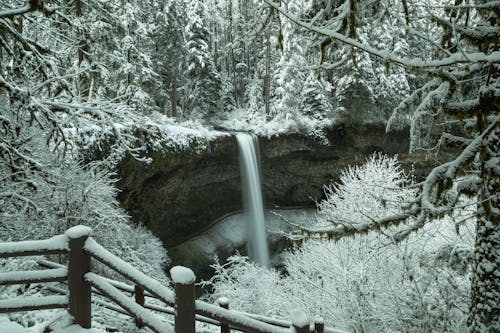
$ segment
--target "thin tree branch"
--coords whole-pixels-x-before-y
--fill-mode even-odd
[[[269,0],[264,0],[264,2],[298,25],[304,28],[322,35],[330,37],[338,40],[357,49],[364,51],[383,60],[412,69],[429,69],[448,66],[463,63],[471,64],[472,63],[483,63],[500,62],[500,51],[495,51],[490,54],[486,54],[482,52],[469,53],[464,56],[461,52],[454,53],[447,57],[439,59],[426,61],[420,58],[415,58],[399,57],[388,51],[384,50],[380,50],[373,47],[366,43],[362,43],[337,32],[327,29],[315,26],[305,22],[296,16],[289,13],[277,4]]]

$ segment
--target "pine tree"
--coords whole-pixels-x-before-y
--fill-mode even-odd
[[[186,75],[187,85],[185,95],[185,108],[186,116],[188,115],[206,120],[214,117],[217,112],[218,104],[220,97],[221,81],[220,76],[217,72],[215,66],[209,47],[209,43],[210,37],[203,18],[204,16],[201,4],[195,0],[191,0],[187,8],[188,17],[188,21],[185,29],[186,33],[187,47],[187,66]]]
[[[176,118],[179,98],[179,90],[183,87],[184,79],[183,72],[186,67],[186,63],[185,59],[187,54],[184,35],[185,18],[184,2],[176,0],[171,0],[165,7],[160,18],[161,24],[158,26],[156,36],[156,50],[154,56],[161,79],[163,83],[163,87],[169,91],[168,97],[164,95],[160,94],[160,103],[163,109],[170,110],[169,116]],[[168,108],[165,104],[167,98],[170,102]]]
[[[291,22],[284,20],[279,17],[279,27],[278,46],[281,50],[281,56],[277,65],[277,69],[275,75],[276,86],[275,91],[275,97],[276,101],[274,103],[276,106],[274,111],[276,115],[283,115],[287,118],[296,118],[299,114],[300,97],[305,77],[303,72],[300,68],[305,61],[304,56],[304,51],[300,45],[302,36],[295,30]],[[287,4],[287,10],[293,13],[299,12],[299,9],[296,2],[292,1]]]
[[[300,108],[301,113],[315,118],[322,119],[331,114],[332,106],[327,97],[325,93],[325,89],[321,85],[317,78],[317,76],[314,72],[310,72],[305,82],[301,93]]]
[[[230,112],[234,110],[236,106],[236,102],[234,98],[235,94],[235,89],[230,79],[228,74],[224,73],[223,73],[222,77],[221,100],[222,112],[226,113]]]

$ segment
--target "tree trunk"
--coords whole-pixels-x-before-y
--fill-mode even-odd
[[[499,306],[500,298],[500,276],[499,272],[500,258],[500,217],[498,213],[499,209],[500,198],[498,194],[499,182],[495,174],[490,174],[485,166],[486,161],[491,162],[494,158],[491,153],[498,145],[500,131],[496,130],[489,139],[483,141],[480,154],[482,186],[478,196],[478,206],[475,247],[473,260],[471,288],[471,301],[468,324],[471,333],[499,332],[500,326]],[[485,126],[487,113],[479,112],[478,117],[478,128],[481,133]],[[490,138],[496,136],[496,141]]]
[[[500,220],[498,216],[494,216],[490,218],[483,216],[478,219],[476,235],[476,239],[473,263],[473,273],[471,289],[471,303],[468,324],[471,333],[477,333],[496,332],[500,327],[499,313],[500,287],[499,269],[500,257],[499,247],[500,239]],[[482,205],[480,209],[484,209],[484,205]]]
[[[269,29],[266,33],[266,66],[265,81],[264,85],[265,95],[265,111],[266,115],[270,116],[270,58],[271,54],[270,49],[270,34]]]
[[[170,95],[171,109],[170,115],[171,117],[176,118],[177,116],[177,112],[176,108],[177,104],[177,88],[176,75],[176,71],[174,70],[172,74],[172,78]]]
[[[77,52],[78,60],[78,65],[81,65],[85,57],[85,53],[88,52],[88,46],[85,40],[85,31],[79,31],[80,36],[78,39],[78,48]],[[78,85],[77,85],[80,97],[82,98],[90,95],[89,88],[89,78],[83,73],[78,76]],[[75,2],[76,14],[79,18],[83,16],[83,11],[82,4],[81,0],[76,0]]]

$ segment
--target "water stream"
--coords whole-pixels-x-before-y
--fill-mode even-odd
[[[257,137],[247,133],[237,133],[236,136],[240,152],[240,164],[242,183],[244,207],[247,228],[247,247],[250,258],[261,265],[266,267],[270,266],[269,252],[266,235],[266,230],[261,187],[260,167],[259,162]]]

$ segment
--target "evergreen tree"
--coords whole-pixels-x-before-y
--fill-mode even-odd
[[[317,78],[317,76],[314,72],[310,72],[304,84],[301,94],[300,98],[301,98],[299,107],[302,114],[320,119],[322,119],[331,114],[332,106],[327,97],[325,93],[325,89],[321,85]]]
[[[222,77],[221,98],[221,103],[222,111],[225,113],[230,112],[234,110],[236,106],[236,102],[234,98],[235,94],[235,89],[229,77],[226,73],[223,73]]]
[[[283,115],[287,118],[296,118],[299,113],[299,106],[304,77],[304,73],[299,69],[305,61],[302,47],[300,46],[301,36],[295,30],[293,25],[290,21],[279,19],[279,34],[278,43],[282,50],[280,60],[277,65],[277,70],[275,74],[276,87],[275,90],[276,106],[274,111],[276,115]],[[287,4],[287,10],[292,13],[296,13],[300,10],[296,2],[292,1]]]
[[[218,104],[220,97],[221,81],[220,76],[216,70],[212,56],[210,52],[209,45],[210,36],[204,22],[204,16],[200,2],[195,0],[189,2],[187,11],[188,21],[185,29],[186,35],[188,56],[187,57],[186,83],[185,102],[185,110],[187,116],[209,120],[214,117],[218,110]]]
[[[167,3],[160,18],[162,24],[158,26],[156,34],[156,51],[154,55],[156,62],[157,69],[159,72],[164,88],[169,90],[168,97],[164,94],[159,95],[160,100],[158,103],[166,110],[170,110],[169,116],[177,118],[177,109],[180,98],[178,93],[184,82],[184,77],[183,72],[186,67],[186,57],[187,53],[184,35],[185,17],[184,5],[183,1],[176,0],[172,0]],[[167,98],[170,105],[166,105]]]

